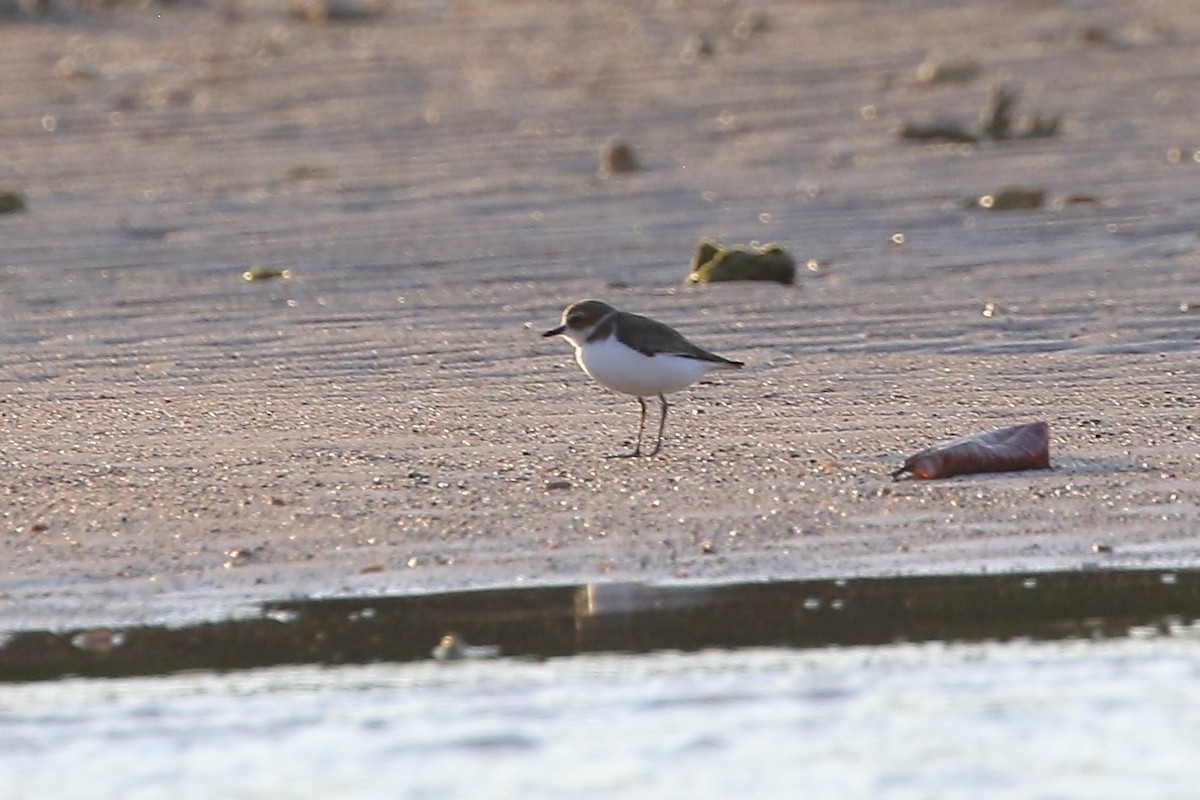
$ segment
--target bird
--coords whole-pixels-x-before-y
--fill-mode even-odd
[[[618,457],[636,457],[642,455],[642,443],[647,411],[646,397],[658,396],[661,406],[658,434],[653,449],[645,455],[652,458],[660,452],[668,405],[665,395],[685,389],[714,369],[741,369],[745,363],[722,357],[696,346],[670,326],[651,318],[620,310],[602,301],[590,299],[572,303],[563,311],[561,325],[543,332],[542,337],[563,336],[575,349],[575,359],[584,372],[601,384],[615,391],[635,396],[642,410],[634,451]]]

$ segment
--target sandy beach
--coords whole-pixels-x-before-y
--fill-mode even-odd
[[[1,190],[21,192],[28,210],[0,216],[0,617],[6,630],[211,618],[268,598],[594,581],[707,581],[1200,564],[1200,6],[1188,0],[1031,3],[825,2],[770,5],[721,3],[397,2],[356,20],[313,22],[276,3],[232,1],[19,13],[0,23]],[[703,346],[748,365],[673,396],[663,452],[655,459],[604,459],[628,447],[637,425],[637,402],[603,390],[579,371],[565,342],[540,338],[570,301],[589,297],[664,320]],[[1052,470],[915,482],[890,479],[908,454],[950,437],[1038,419],[1050,423]],[[801,265],[795,286],[756,282],[685,285],[690,256],[699,239],[781,243]],[[1016,117],[1062,115],[1058,135],[963,143],[901,140],[900,125],[952,120],[972,128],[997,83],[1020,93]],[[1045,190],[1041,208],[989,212],[966,201],[1015,185]],[[614,138],[630,143],[642,169],[602,178],[599,152]],[[976,75],[929,84],[917,78],[928,58],[970,63]],[[287,277],[245,281],[254,267],[287,269]]]

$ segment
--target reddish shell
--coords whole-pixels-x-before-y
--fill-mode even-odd
[[[901,468],[891,474],[894,479],[908,472],[916,479],[936,479],[971,473],[1017,471],[1050,468],[1049,447],[1049,425],[1039,420],[1033,423],[1007,427],[984,433],[964,437],[924,450],[909,457]]]

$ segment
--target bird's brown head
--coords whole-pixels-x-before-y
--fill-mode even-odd
[[[565,309],[562,316],[562,324],[557,327],[544,332],[542,337],[548,337],[567,334],[571,332],[581,332],[592,328],[606,316],[614,311],[613,307],[601,301],[595,300],[585,300],[571,304]]]

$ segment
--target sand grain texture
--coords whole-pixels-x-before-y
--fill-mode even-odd
[[[717,580],[1106,565],[1193,565],[1199,560],[1200,216],[1199,8],[1191,1],[948,5],[942,3],[797,3],[750,12],[724,3],[397,3],[377,19],[341,24],[300,22],[268,2],[126,8],[0,26],[1,187],[22,190],[30,210],[0,218],[0,514],[0,617],[8,628],[206,616],[252,598],[586,580]],[[588,296],[661,319],[748,368],[674,396],[662,458],[605,461],[635,434],[637,404],[588,382],[563,344],[539,339],[567,303]],[[1051,423],[1053,471],[895,485],[888,476],[907,454],[949,437],[1038,418]],[[1060,137],[970,146],[902,143],[894,131],[903,120],[973,119],[999,80],[1019,89],[1023,111],[1063,114]],[[790,288],[759,283],[683,286],[693,246],[705,235],[733,243],[776,241],[821,267]],[[1012,184],[1045,186],[1050,197],[1085,191],[1101,201],[1009,214],[965,208],[962,200]],[[982,74],[968,83],[929,87],[916,80],[916,67],[933,52],[972,53]],[[600,148],[617,136],[637,149],[640,172],[597,178]],[[290,268],[291,279],[245,282],[240,275],[255,264]]]

